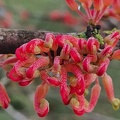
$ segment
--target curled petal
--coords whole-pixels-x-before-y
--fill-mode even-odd
[[[37,113],[40,117],[42,117],[46,116],[49,111],[49,105],[48,101],[43,98],[45,98],[47,93],[49,89],[49,88],[48,84],[47,84],[43,82],[42,81],[41,85],[38,86],[35,93],[34,102],[34,107]]]
[[[65,66],[67,70],[67,72],[70,72],[74,74],[77,80],[77,83],[75,87],[72,87],[71,85],[71,93],[75,92],[79,95],[82,95],[84,93],[85,87],[84,79],[80,68],[79,66],[72,64],[68,64]]]
[[[109,57],[110,55],[111,53],[112,55],[113,47],[109,45],[107,46],[100,52],[99,57],[100,58],[104,59],[105,58]]]
[[[83,38],[80,38],[78,41],[78,48],[80,49],[80,53],[81,53],[85,54],[86,52],[86,45],[87,41]]]
[[[60,82],[57,78],[53,77],[48,77],[47,80],[48,81],[50,85],[57,86],[61,85],[60,84]]]
[[[15,52],[17,59],[21,60],[22,61],[23,61],[29,58],[31,55],[26,53],[26,47],[27,43],[24,44],[18,48],[17,48]]]
[[[85,108],[85,112],[91,112],[93,110],[97,103],[98,99],[100,95],[101,89],[100,85],[98,83],[94,85],[91,91],[91,95],[89,104],[87,108]]]
[[[61,71],[61,81],[60,88],[60,92],[62,99],[62,100],[65,105],[69,104],[70,100],[69,94],[70,96],[70,90],[67,85],[66,83],[67,81],[67,73],[65,68],[63,67]]]
[[[118,42],[118,41],[120,38],[120,33],[117,31],[114,32],[106,37],[105,36],[104,40],[107,44],[113,46],[111,47],[115,47]]]
[[[72,58],[75,62],[80,62],[82,58],[80,54],[78,52],[76,48],[71,48],[70,53],[70,54]]]
[[[40,75],[42,80],[53,86],[59,86],[61,82],[60,81],[59,79],[54,77],[50,77],[46,71],[41,71]]]
[[[84,93],[85,89],[84,79],[83,76],[80,76],[76,79],[78,79],[76,85],[74,86],[70,86],[71,90],[70,88],[70,94],[76,93],[78,95],[82,95]]]
[[[116,52],[115,50],[111,57],[113,59],[115,59],[120,60],[120,50],[116,50]]]
[[[47,66],[49,64],[49,58],[48,57],[43,57],[42,55],[40,58],[33,63],[28,69],[26,73],[26,75],[28,78],[33,78],[36,77],[36,75],[35,74],[38,73],[39,74],[39,72],[37,71],[36,71],[39,68]],[[37,76],[38,76],[38,75]]]
[[[61,51],[60,56],[61,58],[66,60],[69,59],[70,46],[67,44],[66,43],[63,47],[63,49]]]
[[[78,4],[74,1],[76,0],[66,0],[67,3],[70,8],[75,11],[78,10]]]
[[[31,63],[32,65],[33,61],[34,63],[36,59],[35,57],[30,57],[29,59],[22,61],[18,60],[14,65],[15,70],[18,75],[21,76],[25,77],[26,75],[26,71],[27,67],[29,67]]]
[[[67,81],[67,70],[63,67],[62,66],[61,73],[61,81],[62,83],[66,83]]]
[[[25,86],[30,85],[30,84],[33,80],[26,78],[22,79],[24,80],[19,81],[18,85],[19,84],[21,86]]]
[[[8,72],[7,77],[11,79],[12,81],[17,82],[21,81],[23,78],[22,76],[19,76],[15,70],[15,67],[14,67]]]
[[[61,85],[60,83],[60,95],[61,93],[62,100],[65,105],[69,104],[70,100],[70,96],[68,95],[70,95],[70,91],[66,83],[62,83]]]
[[[40,108],[36,110],[37,113],[39,117],[44,117],[48,114],[49,110],[49,104],[47,100],[45,99],[41,99],[39,104]]]
[[[32,39],[31,41],[27,43],[26,47],[26,51],[29,53],[39,54],[41,51],[40,46],[43,46],[44,42],[42,39],[36,38],[37,39]]]
[[[102,76],[106,71],[110,62],[109,59],[106,59],[102,64],[101,62],[100,67],[99,65],[96,71],[96,73],[98,76]]]
[[[55,36],[51,33],[47,33],[45,39],[44,45],[45,47],[52,48],[53,44],[53,43],[55,40]]]
[[[57,55],[54,59],[53,68],[53,70],[59,72],[61,69],[60,61],[60,57],[58,56]]]
[[[64,35],[63,38],[65,41],[65,43],[69,44],[71,48],[72,47],[74,46],[75,48],[77,46],[77,42],[79,39],[79,38],[69,35]]]
[[[94,70],[94,68],[91,64],[92,60],[92,57],[90,56],[86,56],[88,57],[85,57],[82,64],[83,68],[86,72],[90,72]]]
[[[76,93],[78,95],[82,95],[84,93],[85,89],[85,84],[83,76],[77,73],[73,73],[76,75],[75,81],[75,85],[73,82],[73,86],[71,83],[70,86],[70,94],[72,94]]]
[[[75,114],[79,116],[83,115],[85,113],[84,108],[84,103],[85,105],[84,100],[84,95],[80,96],[77,96],[80,98],[76,99],[78,98],[71,98],[70,103],[71,106]]]
[[[5,88],[1,82],[0,85],[0,106],[2,106],[2,108],[6,109],[8,106],[10,102],[10,99],[7,93]]]
[[[98,40],[93,37],[90,37],[87,41],[87,46],[88,52],[92,53],[96,53],[99,48],[100,45],[99,44]]]
[[[17,61],[17,58],[15,57],[11,57],[9,58],[3,62],[2,67],[2,68],[8,72],[9,71],[11,71],[9,70],[13,67],[14,63],[18,62]]]
[[[61,47],[63,47],[64,43],[64,39],[61,38],[64,36],[60,35],[57,35],[55,41],[55,43]]]

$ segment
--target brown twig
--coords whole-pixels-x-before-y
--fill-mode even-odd
[[[62,34],[64,33],[59,33],[48,31],[43,31],[39,30],[35,31],[28,30],[18,29],[5,29],[1,28],[0,31],[0,54],[10,54],[15,53],[16,48],[17,48],[23,44],[35,38],[45,39],[46,34],[49,32],[53,33],[55,35]],[[115,49],[120,49],[120,42],[119,42],[116,47]],[[74,34],[76,36],[79,34],[75,33],[65,33],[68,34]]]

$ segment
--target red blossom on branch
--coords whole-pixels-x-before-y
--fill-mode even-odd
[[[82,115],[85,113],[91,112],[97,104],[98,99],[100,95],[101,88],[99,82],[99,77],[101,77],[109,100],[115,109],[117,103],[117,109],[119,105],[119,99],[114,97],[114,93],[113,89],[112,80],[107,74],[106,72],[110,62],[110,60],[115,59],[119,59],[119,50],[115,51],[114,52],[114,48],[120,38],[120,32],[114,32],[104,38],[102,44],[101,44],[97,38],[93,37],[89,37],[88,39],[84,38],[80,38],[70,35],[57,35],[55,36],[49,32],[46,36],[45,40],[39,39],[34,39],[29,42],[22,45],[16,51],[16,57],[11,57],[3,63],[3,68],[7,71],[7,75],[12,81],[16,82],[21,86],[27,86],[37,78],[39,77],[42,82],[37,88],[35,93],[34,102],[35,109],[38,115],[42,117],[46,116],[49,111],[49,103],[45,98],[50,86],[59,87],[60,89],[60,93],[63,103],[66,105],[70,104],[74,112],[78,115]],[[95,84],[94,85],[91,90],[91,95],[90,100],[86,100],[85,91],[88,90],[91,84]],[[104,43],[104,47],[101,46]],[[7,70],[6,68],[11,68]]]
[[[99,78],[102,78],[103,85],[105,89],[108,99],[112,105],[114,109],[118,109],[120,105],[120,100],[115,97],[112,79],[107,73],[108,65],[109,67],[110,60],[115,59],[120,60],[120,50],[115,50],[115,47],[118,42],[120,38],[120,33],[117,31],[115,31],[103,38],[100,34],[99,30],[100,26],[95,25],[99,22],[105,11],[113,2],[113,0],[70,0],[66,0],[68,6],[82,16],[86,20],[90,23],[85,32],[80,37],[76,36],[68,35],[54,35],[51,33],[47,33],[44,40],[39,38],[33,39],[27,43],[22,45],[16,49],[15,56],[10,57],[6,61],[1,60],[1,64],[3,68],[7,71],[7,75],[10,80],[17,83],[21,86],[26,86],[33,82],[36,78],[40,78],[41,82],[38,86],[35,92],[34,101],[34,107],[36,112],[38,116],[43,117],[47,115],[49,111],[49,102],[45,98],[48,92],[50,87],[59,87],[59,91],[63,102],[66,106],[70,104],[72,109],[73,109],[74,113],[80,116],[84,114],[92,111],[96,105],[100,95],[101,89],[99,82]],[[10,100],[5,90],[4,86],[0,83],[0,103],[3,108],[7,108]],[[91,83],[92,85],[90,95],[90,99],[87,101],[86,92],[89,88],[90,90]],[[80,6],[85,10],[86,14],[82,13]]]

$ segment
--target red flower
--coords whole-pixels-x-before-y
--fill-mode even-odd
[[[83,38],[78,38],[74,36],[70,35],[61,35],[55,36],[50,33],[47,34],[45,40],[39,39],[34,39],[27,43],[19,47],[16,51],[16,57],[11,58],[3,63],[3,68],[7,66],[7,65],[11,65],[11,69],[7,72],[8,77],[13,81],[17,82],[21,86],[26,86],[33,82],[36,78],[40,78],[42,82],[37,88],[35,93],[34,102],[35,110],[40,117],[43,117],[47,115],[49,111],[49,103],[45,98],[48,91],[51,86],[60,88],[60,93],[63,103],[66,105],[70,104],[74,112],[78,115],[82,115],[85,113],[91,112],[97,104],[98,99],[100,95],[101,88],[99,82],[99,77],[101,77],[109,100],[112,104],[114,109],[118,109],[120,104],[120,100],[114,97],[114,92],[111,77],[106,74],[107,69],[111,59],[119,59],[119,50],[113,52],[115,46],[120,38],[119,32],[114,32],[103,39],[104,46],[105,47],[101,48],[101,42],[97,38],[91,37],[87,39]],[[93,83],[94,85],[91,90],[90,101],[86,100],[86,92],[89,88]],[[86,1],[81,1],[84,2]]]

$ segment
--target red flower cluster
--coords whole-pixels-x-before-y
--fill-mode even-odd
[[[106,72],[111,59],[120,59],[120,50],[115,51],[113,50],[117,43],[120,38],[120,33],[116,31],[104,38],[104,47],[101,47],[101,43],[97,39],[93,37],[89,37],[88,39],[83,38],[79,38],[71,35],[58,35],[54,36],[51,32],[47,34],[45,40],[40,39],[38,38],[34,39],[29,42],[24,44],[18,48],[17,48],[15,57],[11,57],[3,63],[3,67],[8,71],[7,75],[12,81],[17,82],[21,86],[26,86],[33,82],[35,78],[40,77],[41,83],[37,88],[35,93],[34,102],[34,106],[37,113],[40,117],[46,116],[49,111],[49,103],[45,98],[48,92],[50,86],[59,87],[62,100],[65,105],[70,104],[74,112],[78,115],[82,115],[85,113],[91,112],[94,108],[98,100],[100,94],[101,88],[99,82],[99,77],[101,77],[105,89],[109,100],[112,104],[115,109],[118,109],[120,104],[120,100],[114,97],[114,91],[113,86],[112,79]],[[91,96],[89,102],[86,98],[86,92],[90,87],[91,84],[94,84],[91,90]]]

